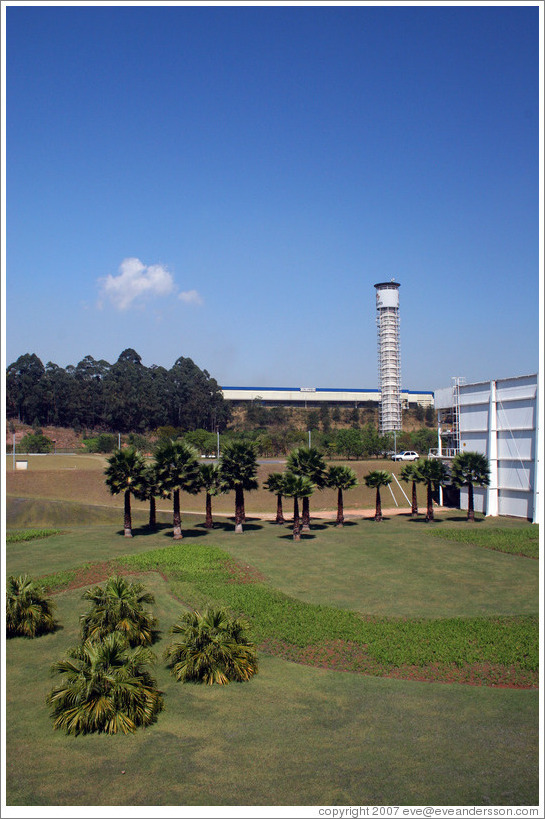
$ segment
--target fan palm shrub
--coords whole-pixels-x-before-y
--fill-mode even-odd
[[[177,681],[224,685],[232,681],[241,682],[249,680],[259,670],[255,646],[248,636],[249,625],[243,618],[231,616],[225,609],[211,608],[202,613],[196,612],[183,613],[171,630],[175,640],[165,650],[165,659]]]
[[[368,487],[376,489],[376,503],[374,520],[378,522],[383,521],[381,502],[380,488],[389,485],[393,479],[389,472],[381,470],[373,470],[364,478],[365,482]]]
[[[198,494],[202,486],[198,452],[193,446],[181,440],[166,440],[159,443],[155,454],[157,479],[158,485],[162,493],[173,498],[173,538],[177,540],[183,537],[181,527],[180,496],[181,490],[191,494]]]
[[[340,527],[344,526],[344,511],[343,492],[357,486],[358,482],[355,472],[349,467],[345,466],[333,465],[327,470],[325,483],[328,487],[337,489],[337,512],[336,525]]]
[[[314,486],[321,489],[325,486],[326,478],[326,465],[321,453],[316,447],[298,447],[289,454],[286,467],[288,471],[294,474],[309,478]],[[310,495],[302,496],[302,531],[309,531],[310,527]]]
[[[144,606],[154,604],[154,596],[140,583],[133,583],[120,576],[115,576],[108,579],[104,587],[96,585],[84,592],[83,599],[92,602],[88,612],[80,616],[82,639],[95,641],[104,639],[108,634],[115,632],[124,637],[130,646],[143,645],[151,645],[157,635],[157,621]]]
[[[245,519],[245,500],[244,495],[245,491],[251,491],[257,489],[259,485],[255,477],[257,472],[257,461],[255,448],[252,444],[241,441],[234,441],[226,445],[220,458],[220,471],[222,483],[228,491],[235,491],[235,533],[242,533]]]
[[[143,489],[145,466],[144,458],[138,451],[131,447],[116,451],[108,460],[108,466],[105,471],[105,481],[112,495],[124,493],[124,537],[132,537],[131,502],[131,494],[137,496]]]
[[[164,706],[162,692],[158,690],[155,680],[148,669],[155,661],[155,657],[149,649],[142,646],[130,648],[121,634],[112,632],[99,642],[88,640],[68,651],[66,657],[52,665],[52,673],[62,675],[62,681],[47,694],[46,701],[52,710],[53,727],[75,736],[94,732],[113,734],[119,733],[128,734],[153,723]]]
[[[301,537],[301,523],[299,515],[299,499],[310,498],[314,491],[315,487],[310,478],[292,473],[289,470],[283,473],[283,494],[287,497],[293,498],[294,503],[293,526],[293,541],[300,541]]]
[[[17,576],[10,575],[7,580],[6,603],[6,636],[10,638],[20,636],[33,638],[55,630],[57,626],[54,617],[54,603],[46,596],[44,588],[27,575]]]
[[[465,451],[457,454],[452,461],[451,472],[451,478],[454,485],[460,488],[467,485],[468,491],[468,508],[467,521],[474,521],[474,485],[484,486],[490,484],[490,472],[489,461],[485,455],[474,451]]]
[[[275,523],[281,525],[285,523],[285,520],[283,514],[283,477],[281,473],[278,472],[274,473],[270,473],[263,486],[270,492],[276,495],[277,502],[276,509],[276,516]]]

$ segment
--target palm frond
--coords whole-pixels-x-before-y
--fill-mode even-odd
[[[248,637],[248,623],[241,618],[234,617],[223,609],[210,609],[201,614],[197,612],[190,612],[183,614],[171,629],[172,635],[180,635],[165,649],[165,661],[177,680],[183,682],[200,682],[206,684],[226,684],[232,681],[247,681],[258,671],[257,656],[254,645]]]

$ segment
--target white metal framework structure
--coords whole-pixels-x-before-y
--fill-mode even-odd
[[[378,340],[378,358],[379,388],[381,392],[380,417],[380,428],[381,434],[395,430],[400,430],[402,422],[401,399],[400,343],[399,338],[399,290],[400,284],[392,280],[390,282],[375,284],[376,292],[376,300]]]
[[[450,460],[455,457],[461,450],[460,435],[460,388],[464,386],[467,381],[462,377],[452,377],[452,387],[437,390],[438,397],[436,403],[438,430],[438,447],[429,449],[428,457]]]
[[[491,516],[503,515],[526,518],[539,523],[540,476],[539,461],[539,395],[537,374],[467,384],[461,379],[455,379],[452,388],[434,391],[440,425],[442,416],[456,422],[451,428],[442,430],[458,452],[473,451],[487,455],[490,467],[490,484],[486,487],[475,487],[475,510]],[[460,508],[467,508],[467,490],[461,489]]]

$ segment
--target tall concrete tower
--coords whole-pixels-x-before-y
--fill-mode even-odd
[[[381,391],[380,418],[380,434],[395,430],[400,430],[402,425],[401,398],[400,394],[401,388],[399,327],[399,285],[393,278],[390,282],[375,284],[376,295],[378,341],[379,387]]]

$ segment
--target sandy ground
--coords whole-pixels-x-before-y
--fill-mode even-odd
[[[364,509],[344,509],[344,516],[345,521],[350,519],[363,517],[368,518],[373,518],[375,514],[375,507]],[[382,507],[382,514],[385,518],[394,515],[405,515],[410,517],[411,513],[410,507],[398,507],[388,508]],[[337,509],[331,509],[329,510],[320,510],[315,512],[311,510],[311,520],[326,519],[336,519],[337,515]],[[247,517],[253,519],[272,520],[276,520],[276,513],[252,512],[247,510]],[[217,512],[213,510],[213,517],[233,517],[232,513]],[[288,512],[284,508],[284,517],[287,521],[292,520],[293,516],[290,509]],[[444,512],[447,507],[441,507],[434,504],[434,514]],[[426,509],[419,508],[419,515],[423,517],[426,513]],[[194,511],[187,510],[185,514],[194,514]]]

